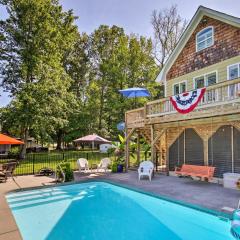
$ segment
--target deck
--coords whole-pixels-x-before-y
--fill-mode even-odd
[[[170,97],[165,98],[149,102],[142,108],[135,109],[130,111],[126,112],[125,118],[126,124],[128,129],[135,128],[139,128],[143,127],[147,125],[159,123],[160,124],[167,124],[180,121],[199,119],[221,116],[221,117],[229,115],[235,115],[240,113],[240,78],[232,80],[227,80],[223,82],[215,84],[206,88],[206,91],[202,99],[194,111],[186,115],[180,114],[176,112],[172,105],[170,101]],[[234,118],[239,120],[239,114]]]

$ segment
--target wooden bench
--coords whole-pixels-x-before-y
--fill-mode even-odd
[[[186,176],[195,177],[199,177],[203,180],[207,179],[208,180],[212,179],[214,174],[215,167],[207,166],[203,166],[191,165],[183,164],[181,168],[177,167],[175,169],[175,174],[177,174],[179,176]]]

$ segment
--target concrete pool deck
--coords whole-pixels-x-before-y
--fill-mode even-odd
[[[75,182],[79,182],[93,179],[96,180],[107,180],[117,184],[121,184],[158,195],[168,197],[174,200],[184,201],[184,202],[219,211],[224,207],[237,208],[238,201],[240,198],[240,193],[238,190],[226,189],[218,184],[197,181],[186,178],[179,178],[172,176],[167,176],[156,174],[151,182],[147,180],[138,181],[137,172],[133,171],[129,171],[128,173],[114,174],[109,173],[105,174],[101,173],[87,173],[87,174],[76,172],[74,174]],[[48,177],[37,177],[30,175],[32,176],[20,176],[16,178],[17,185],[11,178],[5,183],[0,183],[0,240],[18,240],[22,239],[19,231],[5,198],[5,194],[11,191],[19,189],[19,186],[22,188],[28,188],[39,187],[53,184],[53,179]]]
[[[172,199],[182,201],[191,204],[195,204],[205,208],[207,208],[218,211],[221,211],[223,207],[228,207],[236,209],[240,198],[240,191],[232,189],[228,189],[224,188],[219,184],[200,181],[187,178],[180,178],[173,176],[168,176],[157,174],[156,173],[154,177],[151,182],[147,179],[144,179],[138,182],[138,175],[136,171],[129,171],[128,173],[112,174],[102,175],[98,176],[95,174],[86,174],[75,172],[75,180],[80,182],[89,179],[106,179],[116,183],[122,184],[161,196],[172,198]]]
[[[8,205],[5,196],[5,194],[11,191],[19,189],[19,185],[22,188],[29,188],[42,186],[46,184],[52,184],[53,179],[52,179],[48,177],[35,177],[31,175],[27,176],[21,176],[15,177],[16,183],[11,179],[9,178],[7,182],[5,183],[0,183],[0,240],[21,240],[22,238],[19,231],[14,218]]]

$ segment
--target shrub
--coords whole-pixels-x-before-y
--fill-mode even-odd
[[[11,148],[8,153],[8,156],[11,157],[18,157],[20,153],[20,147],[11,147]]]
[[[118,165],[115,161],[112,165],[112,172],[115,173],[117,172],[117,165]]]
[[[59,165],[57,168],[57,175],[58,179],[62,179],[63,178],[62,173],[60,169],[60,166],[65,175],[65,182],[68,182],[73,180],[73,170],[72,170],[69,162],[63,162],[65,163],[61,163],[59,168]]]

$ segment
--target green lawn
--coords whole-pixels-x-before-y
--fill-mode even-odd
[[[90,164],[94,164],[99,163],[102,158],[107,157],[108,157],[108,154],[96,152],[76,151],[70,151],[62,153],[60,152],[44,153],[34,153],[28,154],[26,155],[26,159],[22,160],[19,165],[16,169],[15,171],[15,175],[31,174],[35,174],[38,173],[41,168],[46,167],[51,168],[55,171],[57,164],[58,164],[64,161],[70,162],[71,166],[73,170],[77,169],[77,165],[76,163],[77,159],[82,158],[87,158]],[[113,160],[115,158],[113,157],[109,157]]]
[[[77,159],[82,158],[87,158],[91,167],[92,164],[98,164],[102,158],[107,157],[109,156],[112,161],[116,158],[114,156],[110,156],[106,153],[101,153],[97,151],[71,151],[61,152],[53,151],[49,153],[31,153],[27,154],[25,159],[20,161],[20,163],[15,170],[14,174],[16,175],[33,174],[37,174],[41,168],[42,168],[46,167],[51,168],[55,171],[57,165],[62,162],[65,161],[70,162],[71,167],[74,171],[78,168],[76,163]],[[135,156],[131,156],[130,159],[130,166],[138,166],[138,163],[136,161],[136,154],[134,154]],[[142,151],[141,154],[141,160],[144,160],[144,155]],[[7,160],[0,160],[1,162],[5,162]]]

